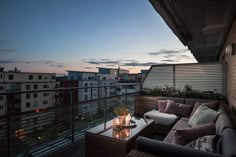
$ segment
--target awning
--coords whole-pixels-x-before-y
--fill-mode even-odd
[[[219,56],[222,50],[223,46],[232,24],[235,16],[236,6],[236,0],[149,0],[155,9],[160,15],[171,29],[177,36],[184,45],[187,45],[199,63],[200,62],[209,62],[218,61]]]

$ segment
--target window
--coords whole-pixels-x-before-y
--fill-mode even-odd
[[[93,86],[93,83],[91,83],[91,86]]]
[[[48,102],[49,101],[45,100],[43,102],[44,105],[48,104]]]
[[[3,90],[4,90],[4,86],[0,86],[0,91]]]
[[[37,107],[38,105],[38,101],[34,101],[33,103],[33,107]]]
[[[38,89],[38,85],[34,85],[34,89]]]
[[[44,77],[44,80],[47,80],[48,78],[49,77]]]
[[[86,87],[89,85],[86,83],[83,85]]]
[[[26,102],[26,108],[30,108],[30,102]]]
[[[51,94],[47,93],[43,93],[43,96],[49,96]]]
[[[38,80],[42,80],[42,75],[38,75]]]
[[[51,86],[47,85],[43,85],[43,88],[49,88]]]
[[[84,97],[85,102],[86,101],[88,100],[88,96],[86,94]]]
[[[0,110],[4,110],[4,106],[2,104],[0,107]]]
[[[38,97],[38,94],[36,93],[33,94],[35,99],[36,98]]]
[[[10,74],[9,76],[8,74],[8,79],[11,80],[15,79],[14,78],[14,75]]]
[[[55,80],[57,78],[54,76],[52,76],[52,80]]]
[[[88,88],[84,89],[84,93],[85,92],[89,91],[86,89]]]
[[[103,80],[106,80],[106,77],[103,77]]]
[[[88,77],[88,80],[94,80],[94,77]]]
[[[37,123],[37,117],[36,117],[34,118],[33,119],[34,123]]]
[[[2,73],[0,76],[1,80],[3,77]]]
[[[26,99],[30,99],[30,94],[26,94]]]
[[[28,76],[29,80],[33,80],[33,75],[30,75]]]
[[[2,96],[0,96],[0,100],[4,100],[4,97]]]
[[[84,106],[85,111],[87,108],[87,106]]]
[[[26,90],[30,90],[31,86],[30,88],[30,85],[26,85]]]

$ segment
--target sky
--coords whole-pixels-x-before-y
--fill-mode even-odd
[[[0,67],[5,67],[5,70],[11,70],[15,67],[22,71],[29,72],[45,72],[62,74],[66,74],[66,70],[91,71],[97,71],[97,67],[118,68],[130,70],[131,73],[136,73],[143,69],[149,69],[152,64],[167,64],[192,63],[196,61],[192,55],[173,33],[154,9],[148,0],[19,0],[0,0]]]

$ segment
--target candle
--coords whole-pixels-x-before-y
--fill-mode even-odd
[[[131,117],[130,114],[128,114],[125,119],[125,123],[128,127],[130,124]]]
[[[113,128],[116,130],[120,130],[121,128],[121,123],[119,118],[117,118],[113,120]]]

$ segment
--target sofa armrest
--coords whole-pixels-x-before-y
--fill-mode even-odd
[[[183,146],[177,145],[172,144],[155,140],[143,137],[139,137],[136,142],[136,148],[137,150],[145,152],[151,154],[163,157],[180,156],[202,157],[223,157],[223,156],[219,154],[206,152],[197,150]]]

